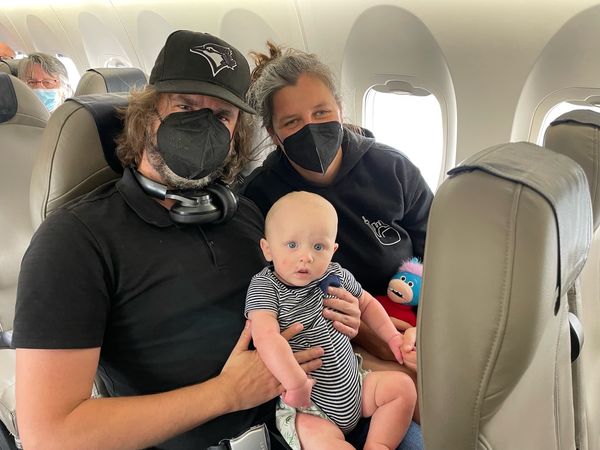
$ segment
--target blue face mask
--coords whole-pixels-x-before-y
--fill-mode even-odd
[[[49,112],[53,112],[62,102],[62,98],[60,89],[33,89],[34,93],[38,96],[46,108]]]

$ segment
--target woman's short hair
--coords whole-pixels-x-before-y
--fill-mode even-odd
[[[318,78],[329,88],[340,108],[342,102],[334,72],[314,54],[291,48],[286,49],[267,41],[269,55],[251,51],[250,55],[254,60],[256,66],[251,74],[252,82],[247,95],[248,102],[257,112],[265,128],[272,129],[273,111],[273,97],[276,92],[284,87],[296,84],[300,75],[309,74]]]

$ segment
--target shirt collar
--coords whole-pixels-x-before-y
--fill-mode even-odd
[[[175,225],[169,215],[168,209],[159,204],[156,200],[144,192],[132,173],[133,168],[126,168],[121,179],[117,183],[116,187],[130,208],[143,220],[149,224],[160,227],[167,227]]]

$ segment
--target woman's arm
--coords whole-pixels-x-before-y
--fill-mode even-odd
[[[395,362],[396,360],[388,345],[381,339],[375,333],[364,321],[361,321],[360,328],[357,336],[353,340],[353,344],[358,345],[375,357],[385,361],[391,361]],[[409,323],[392,317],[389,317],[398,331],[403,332],[412,326]]]

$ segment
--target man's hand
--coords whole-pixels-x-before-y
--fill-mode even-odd
[[[227,388],[223,389],[224,395],[231,394],[233,404],[233,411],[248,409],[268,401],[284,392],[283,386],[279,382],[266,367],[260,358],[257,351],[248,349],[251,338],[249,322],[247,321],[238,341],[234,347],[220,374],[226,381]],[[316,347],[294,353],[294,356],[303,369],[307,373],[321,367],[322,363],[320,358],[323,354],[323,348]],[[283,332],[282,336],[288,340],[301,331],[303,326],[299,323],[295,323]]]
[[[232,411],[244,410],[257,406],[270,400],[283,392],[283,387],[265,366],[259,356],[257,351],[248,349],[251,339],[250,327],[248,320],[238,340],[229,356],[219,376],[225,379],[225,386],[222,390],[222,395],[229,395],[233,404]]]
[[[324,303],[323,316],[327,319],[331,320],[335,329],[352,339],[357,335],[360,325],[360,310],[357,298],[344,289],[330,286],[327,292],[337,298],[328,298],[324,299]]]

